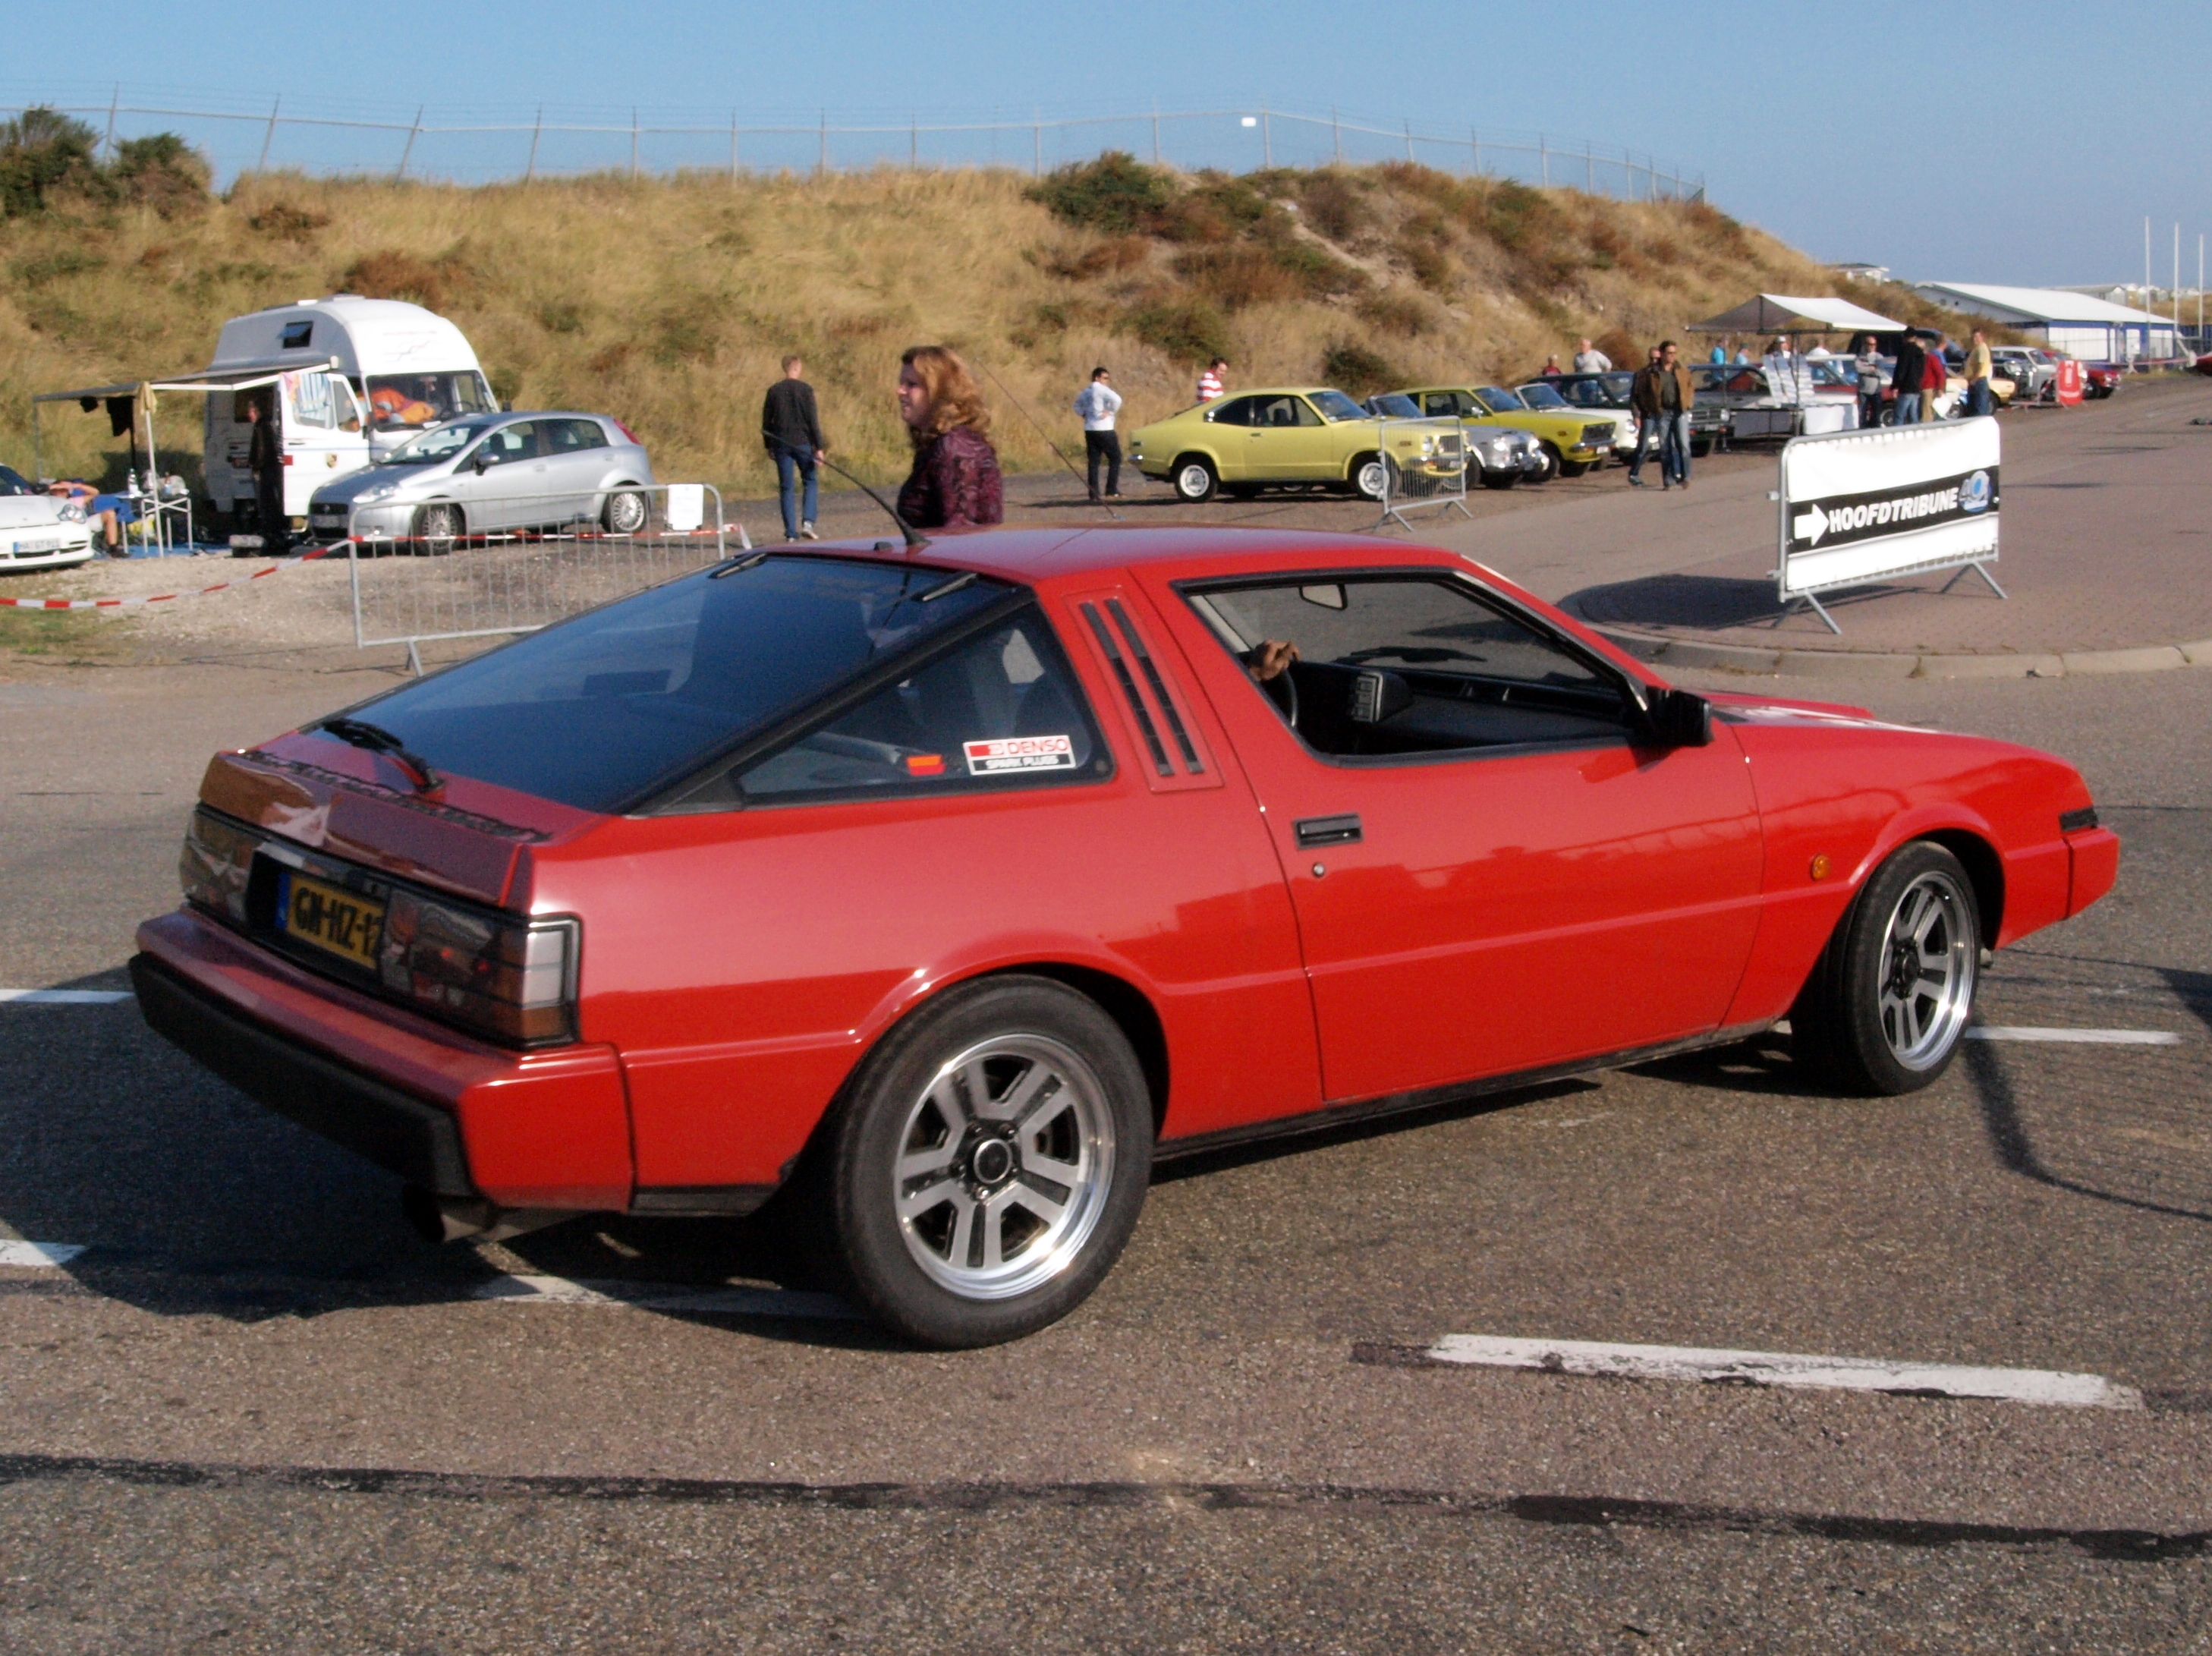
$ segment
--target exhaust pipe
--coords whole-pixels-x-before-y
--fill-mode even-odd
[[[517,1237],[575,1216],[571,1211],[557,1209],[503,1209],[481,1198],[444,1196],[418,1186],[404,1186],[400,1197],[403,1214],[415,1232],[434,1245],[464,1240],[497,1242]]]

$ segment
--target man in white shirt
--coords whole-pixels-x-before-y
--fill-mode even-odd
[[[1595,349],[1589,338],[1580,339],[1578,348],[1572,358],[1573,370],[1578,374],[1609,372],[1613,367],[1611,360],[1601,351]]]
[[[1074,399],[1074,410],[1083,419],[1087,454],[1089,498],[1094,502],[1101,501],[1100,472],[1103,460],[1107,469],[1104,498],[1120,498],[1119,478],[1122,455],[1115,422],[1123,399],[1110,384],[1110,374],[1104,366],[1095,367],[1091,381]]]

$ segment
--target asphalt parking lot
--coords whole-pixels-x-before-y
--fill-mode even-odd
[[[2097,909],[1997,957],[1978,1014],[1990,1031],[2122,1032],[2127,1039],[1978,1039],[1934,1089],[1899,1100],[1838,1099],[1802,1091],[1779,1039],[1435,1111],[1412,1123],[1183,1166],[1158,1184],[1124,1262],[1079,1315],[1017,1346],[951,1355],[896,1349],[823,1298],[765,1225],[586,1219],[500,1245],[431,1250],[402,1225],[391,1179],[254,1107],[147,1032],[121,989],[131,926],[173,904],[176,837],[207,752],[282,729],[391,681],[343,654],[291,653],[263,667],[232,662],[96,668],[0,662],[0,988],[67,989],[77,999],[0,1002],[0,1648],[15,1651],[940,1650],[954,1643],[1107,1651],[2203,1650],[2212,1605],[2212,671],[2016,680],[1684,681],[1850,698],[1891,717],[2031,740],[2079,763],[2125,847],[2118,889]],[[1453,1335],[1736,1349],[2100,1376],[2117,1407],[1605,1377],[1444,1361]]]

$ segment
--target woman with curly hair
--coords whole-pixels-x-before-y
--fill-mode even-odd
[[[899,515],[915,529],[961,529],[1000,524],[1003,521],[1003,484],[994,450],[988,440],[990,414],[967,367],[954,352],[940,345],[911,347],[903,354],[897,387],[898,405],[915,452],[913,470],[896,497]]]

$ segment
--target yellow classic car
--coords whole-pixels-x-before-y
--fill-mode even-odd
[[[1577,476],[1603,462],[1613,447],[1619,418],[1608,414],[1547,411],[1530,408],[1516,393],[1499,386],[1414,387],[1395,393],[1412,398],[1428,416],[1454,415],[1470,425],[1502,425],[1526,430],[1540,441],[1548,464],[1547,469],[1528,480],[1546,482],[1553,475]]]
[[[1148,424],[1130,435],[1129,459],[1146,477],[1171,483],[1180,497],[1194,503],[1211,499],[1218,491],[1244,499],[1267,485],[1316,485],[1346,490],[1371,499],[1382,499],[1389,467],[1442,477],[1455,475],[1466,466],[1465,441],[1456,420],[1380,421],[1338,389],[1322,387],[1283,387],[1237,393]]]

